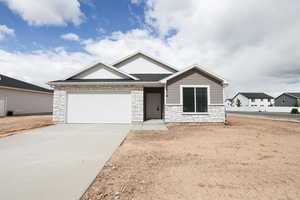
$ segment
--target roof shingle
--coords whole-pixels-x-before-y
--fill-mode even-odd
[[[39,86],[33,85],[33,84],[18,80],[4,75],[0,74],[0,87],[8,87],[22,89],[35,91],[46,92],[52,93],[54,91]]]
[[[285,93],[291,96],[293,96],[297,98],[300,98],[300,93],[292,93],[288,92],[290,93]]]
[[[137,78],[139,78],[139,80],[127,79],[72,79],[62,80],[52,81],[55,82],[155,82],[159,81],[168,76],[173,75],[171,74],[129,74]]]
[[[249,99],[273,99],[273,97],[264,93],[254,93],[241,92],[237,94],[240,94],[248,98]]]

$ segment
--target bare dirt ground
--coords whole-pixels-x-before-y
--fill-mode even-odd
[[[0,118],[0,138],[22,132],[22,131],[32,129],[38,128],[46,126],[47,126],[55,124],[52,121],[52,116],[50,115],[33,115],[31,116],[22,116],[8,117]]]
[[[211,124],[189,126],[185,125],[171,126],[168,131],[131,131],[122,146],[115,152],[110,160],[96,178],[94,182],[83,196],[82,200],[94,199],[151,200],[177,200],[181,199],[194,200],[205,200],[228,199],[247,200],[260,199],[293,200],[300,199],[300,123],[266,120],[229,115],[230,126]]]

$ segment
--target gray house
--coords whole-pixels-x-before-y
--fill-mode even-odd
[[[224,99],[223,100],[224,90],[228,83],[222,78],[201,68],[197,64],[182,70],[178,70],[172,66],[169,65],[144,53],[137,52],[110,65],[99,62],[67,77],[61,80],[53,81],[49,83],[54,89],[54,94],[53,117],[54,121],[62,123],[140,123],[146,120],[155,119],[160,119],[166,122],[224,122],[225,118]]]
[[[275,99],[275,106],[282,107],[294,107],[297,103],[299,107],[300,105],[300,93],[284,93],[282,94],[276,98]]]
[[[53,91],[22,81],[0,74],[0,116],[5,116],[8,114],[18,115],[31,114],[52,113],[53,97]]]

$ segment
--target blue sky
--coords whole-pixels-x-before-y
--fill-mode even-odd
[[[26,81],[45,86],[48,81],[60,79],[98,60],[103,62],[110,63],[136,51],[140,50],[160,59],[180,69],[184,68],[196,63],[228,80],[230,85],[226,90],[226,96],[231,97],[237,92],[265,92],[275,96],[283,92],[299,92],[300,84],[300,0],[285,1],[259,0],[247,0],[243,1],[229,0],[222,1],[214,0],[83,0],[0,0],[0,73]]]
[[[32,51],[38,49],[44,49],[55,48],[61,46],[70,51],[83,51],[80,44],[64,40],[60,36],[67,33],[75,33],[83,39],[98,38],[102,38],[110,34],[115,31],[120,31],[125,32],[132,29],[140,28],[139,20],[143,21],[144,4],[142,2],[138,4],[133,4],[128,0],[108,0],[94,1],[87,0],[81,1],[80,8],[85,16],[82,24],[78,25],[68,22],[67,25],[59,26],[48,25],[42,26],[31,26],[18,15],[9,9],[5,3],[0,3],[0,14],[1,12],[0,24],[4,24],[8,27],[15,30],[16,37],[10,37],[6,40],[1,42],[1,48],[10,51]]]

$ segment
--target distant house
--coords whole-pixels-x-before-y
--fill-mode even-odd
[[[33,114],[48,113],[52,113],[53,97],[53,91],[51,90],[28,83],[19,80],[0,74],[0,116],[13,115]]]
[[[232,106],[234,107],[238,107],[238,102],[240,102],[240,106],[243,107],[266,107],[274,105],[274,98],[271,96],[264,93],[252,93],[240,92],[235,95],[232,100]]]
[[[296,106],[297,103],[299,107],[300,105],[300,93],[284,93],[280,95],[276,98],[275,99],[275,106],[280,107],[292,107]]]
[[[232,99],[229,98],[225,100],[225,106],[227,107],[232,106]]]

